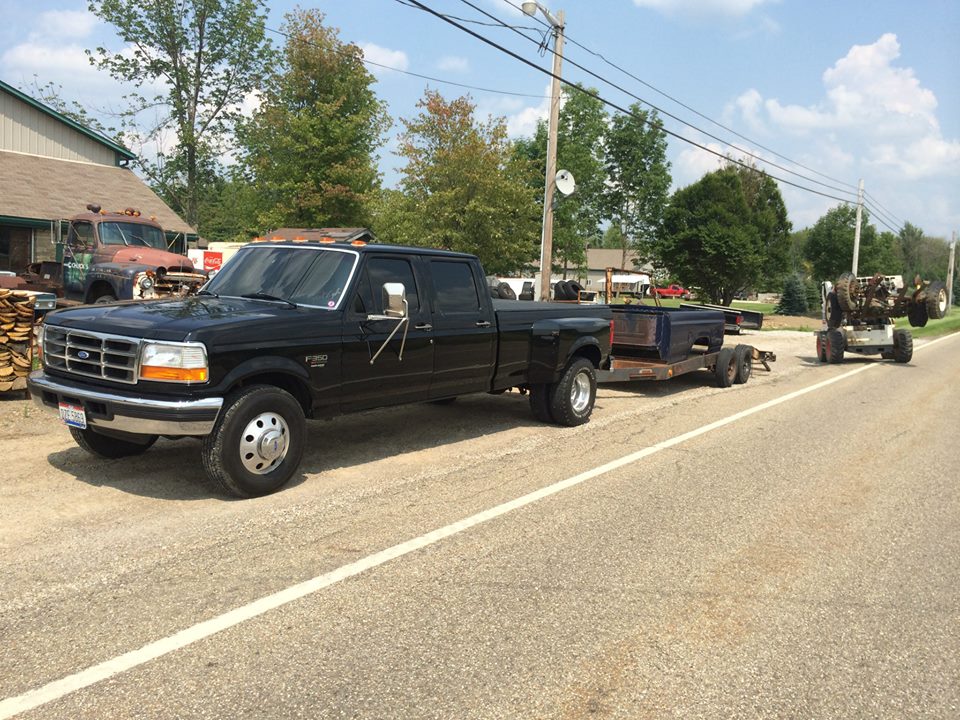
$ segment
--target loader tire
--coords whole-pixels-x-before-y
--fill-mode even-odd
[[[835,286],[835,290],[841,309],[846,313],[852,312],[857,309],[858,301],[861,294],[861,290],[856,277],[852,272],[844,272],[837,280]]]
[[[827,361],[831,363],[837,363],[842,362],[844,356],[845,344],[844,334],[839,329],[829,329],[826,333],[826,347]]]
[[[913,342],[911,333],[905,329],[899,329],[894,331],[893,336],[894,347],[893,352],[893,360],[898,363],[910,363],[913,353]]]
[[[926,290],[926,312],[928,317],[934,319],[941,319],[946,315],[948,308],[948,296],[945,284],[941,281],[932,281]]]
[[[908,322],[913,327],[924,327],[928,321],[928,311],[925,303],[911,303],[908,308]]]

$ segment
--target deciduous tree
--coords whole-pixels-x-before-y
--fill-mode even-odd
[[[384,193],[373,226],[379,237],[391,242],[469,252],[478,255],[490,273],[511,275],[536,258],[540,239],[540,221],[531,187],[536,169],[515,152],[507,137],[505,121],[501,118],[479,122],[474,116],[474,105],[467,96],[447,101],[437,92],[429,90],[418,104],[419,116],[405,121],[398,154],[408,161],[402,170],[401,191]]]
[[[155,162],[145,160],[142,168],[189,223],[196,224],[203,183],[212,179],[203,170],[213,167],[228,146],[231,130],[245,98],[259,85],[269,58],[269,44],[264,35],[264,0],[183,0],[142,3],[138,0],[90,0],[88,10],[115,28],[127,47],[117,52],[101,47],[87,53],[92,64],[109,72],[116,79],[140,88],[162,88],[150,97],[139,91],[129,95],[131,116],[149,108],[159,110],[158,120],[142,132],[147,140],[159,141],[167,131],[175,135],[173,146],[160,152]]]
[[[244,169],[262,194],[264,206],[259,216],[262,227],[294,226],[313,227],[338,226],[363,226],[369,223],[369,204],[379,184],[376,150],[383,144],[383,135],[389,125],[384,103],[376,97],[373,87],[376,79],[364,68],[361,48],[340,42],[337,29],[324,24],[324,16],[319,10],[296,10],[287,15],[282,31],[287,38],[282,63],[267,78],[260,93],[260,104],[250,120],[241,124],[239,134]]]

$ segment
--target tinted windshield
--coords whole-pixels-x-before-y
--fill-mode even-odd
[[[105,245],[122,245],[146,247],[151,247],[163,250],[167,249],[165,234],[161,229],[153,226],[135,223],[119,222],[100,222],[99,229],[101,242]]]
[[[250,246],[240,250],[206,286],[205,291],[219,295],[237,297],[258,294],[270,295],[299,304],[330,308],[337,307],[351,277],[358,255],[352,252],[304,247]]]

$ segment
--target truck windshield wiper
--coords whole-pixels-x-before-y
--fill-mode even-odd
[[[253,293],[243,294],[240,297],[244,298],[257,299],[272,301],[283,302],[295,308],[299,306],[296,303],[277,296],[261,292],[257,292]]]

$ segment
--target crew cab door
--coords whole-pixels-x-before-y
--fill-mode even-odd
[[[475,263],[465,259],[445,258],[425,258],[433,292],[434,369],[430,395],[437,398],[490,390],[495,358],[497,331],[489,294],[481,291],[485,284]]]
[[[93,225],[89,222],[83,221],[75,221],[70,224],[66,243],[63,249],[63,283],[65,296],[71,299],[85,299],[86,282],[94,256],[96,245]]]
[[[376,254],[366,256],[353,295],[349,300],[344,319],[342,372],[343,380],[341,406],[343,413],[387,405],[428,400],[434,360],[432,320],[418,258],[413,256]],[[403,283],[405,290],[409,319],[405,341],[403,327],[387,342],[390,335],[397,327],[399,319],[370,319],[370,315],[384,315],[382,288],[385,283]],[[373,359],[382,346],[382,352]]]

